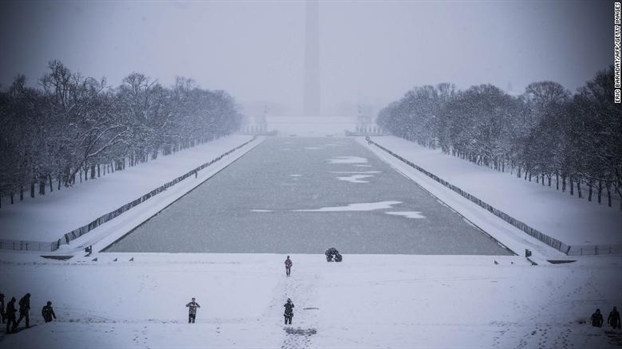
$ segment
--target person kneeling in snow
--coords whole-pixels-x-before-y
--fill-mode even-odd
[[[294,315],[293,311],[294,305],[290,298],[288,298],[286,304],[284,305],[285,309],[284,316],[286,326],[289,322],[290,325],[292,323],[292,319]]]
[[[54,320],[52,319],[56,319],[56,316],[52,306],[52,302],[48,301],[46,305],[43,307],[41,312],[45,322],[50,322]]]
[[[342,261],[342,257],[338,250],[336,248],[332,247],[325,251],[326,259],[327,257],[327,262],[332,262],[333,260],[336,262],[340,262]]]

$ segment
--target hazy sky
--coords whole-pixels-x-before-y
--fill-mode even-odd
[[[557,81],[572,91],[613,63],[613,1],[344,1],[326,0],[319,3],[322,112],[326,114],[338,114],[347,104],[373,103],[381,106],[400,97],[414,86],[451,82],[463,89],[476,84],[491,83],[505,90],[510,82],[514,92],[522,92],[528,83],[543,80]],[[5,89],[19,72],[25,74],[32,85],[46,72],[48,60],[59,59],[73,71],[97,78],[106,77],[110,85],[118,86],[130,72],[141,72],[170,87],[177,75],[192,78],[203,88],[227,90],[238,102],[259,105],[267,102],[283,105],[288,113],[295,114],[302,112],[305,1],[12,1],[2,0],[0,4],[0,83]]]

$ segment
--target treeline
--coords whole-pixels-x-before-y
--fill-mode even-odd
[[[34,198],[36,193],[44,196],[47,186],[50,191],[84,180],[95,178],[105,172],[119,170],[226,135],[238,129],[241,121],[241,116],[233,98],[225,92],[200,89],[191,79],[177,78],[175,85],[168,88],[141,73],[133,73],[124,78],[122,84],[115,88],[107,86],[105,79],[97,80],[71,71],[59,61],[50,61],[48,72],[39,81],[40,88],[27,87],[24,75],[18,76],[7,90],[0,92],[0,199],[8,196],[13,204],[18,194],[22,201],[25,192]]]
[[[427,147],[435,148],[440,147],[443,152],[502,171],[515,172],[518,177],[550,186],[554,183],[557,190],[569,191],[571,195],[586,196],[591,201],[595,195],[599,204],[604,196],[611,207],[613,194],[622,197],[622,104],[614,104],[614,73],[612,65],[608,70],[599,72],[574,94],[555,82],[546,81],[529,84],[521,96],[512,96],[492,85],[478,85],[461,92],[452,84],[417,87],[405,94],[403,98],[392,103],[379,112],[376,123],[393,134]]]

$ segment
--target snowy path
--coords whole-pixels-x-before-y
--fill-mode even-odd
[[[317,294],[321,276],[317,273],[313,275],[305,275],[301,276],[293,275],[288,278],[286,277],[280,286],[283,286],[280,299],[280,310],[283,311],[283,305],[287,298],[291,298],[295,305],[293,321],[291,325],[285,325],[283,329],[286,335],[281,346],[282,349],[300,349],[313,348],[312,341],[312,336],[317,333],[318,321],[317,310],[312,305],[317,302]]]

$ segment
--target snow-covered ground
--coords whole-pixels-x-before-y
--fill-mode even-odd
[[[613,348],[620,339],[619,329],[608,335],[605,328],[594,328],[585,323],[597,307],[607,315],[612,306],[621,304],[619,284],[620,258],[585,257],[572,264],[532,266],[520,257],[368,255],[345,255],[343,263],[327,263],[322,255],[291,255],[294,263],[291,277],[286,278],[283,267],[284,255],[260,254],[133,254],[101,253],[96,258],[80,258],[66,262],[31,260],[3,265],[2,279],[11,281],[2,285],[4,294],[20,296],[29,290],[32,294],[34,328],[1,337],[1,348],[372,348]],[[52,323],[43,324],[39,312],[46,300],[53,300],[58,320]],[[293,325],[283,326],[283,305],[288,297],[296,304]],[[187,324],[187,302],[195,296],[200,306],[196,324]]]
[[[594,197],[591,203],[586,198],[588,189],[584,188],[584,198],[580,199],[577,195],[573,196],[535,182],[529,182],[508,173],[504,173],[451,156],[445,155],[439,150],[429,149],[397,137],[372,137],[373,141],[394,152],[452,184],[477,197],[487,203],[542,232],[569,245],[622,245],[622,212],[619,208],[619,201],[614,202],[613,207],[606,207],[606,197],[603,197],[603,203],[599,205]]]
[[[113,211],[161,186],[218,157],[230,150],[252,139],[251,136],[233,135],[178,152],[172,155],[159,157],[155,160],[78,184],[71,188],[66,188],[32,199],[28,197],[22,202],[11,205],[4,201],[0,213],[0,239],[50,242],[61,238],[64,234],[89,223],[104,214]],[[258,144],[261,140],[251,142],[244,147],[237,150],[199,172],[197,178],[190,177],[148,201],[154,201],[184,193],[209,178]],[[116,224],[111,222],[103,225]]]
[[[0,334],[0,348],[354,348],[367,347],[390,348],[612,348],[622,346],[621,332],[592,327],[585,322],[597,307],[607,316],[612,307],[622,305],[621,256],[580,256],[574,263],[550,264],[545,259],[561,259],[565,257],[459,198],[378,153],[393,166],[516,251],[531,247],[538,265],[534,266],[521,256],[344,255],[344,263],[327,263],[322,255],[291,255],[294,264],[291,278],[285,277],[283,265],[285,254],[202,254],[96,253],[86,258],[80,248],[92,242],[104,247],[108,235],[137,224],[207,177],[209,173],[199,173],[199,178],[183,182],[77,240],[60,252],[77,254],[67,261],[43,258],[34,253],[0,252],[0,292],[18,299],[27,292],[32,293],[31,329],[10,335]],[[145,171],[139,178],[147,191],[169,181],[146,167],[183,155],[179,153],[34,200],[0,209],[1,239],[16,225],[36,239],[83,224],[80,215],[87,201],[107,213],[104,205],[122,204],[136,197],[125,192],[137,184],[131,171]],[[553,222],[575,198],[565,196],[557,205],[544,207],[551,215],[538,217]],[[47,300],[53,301],[58,320],[47,324],[42,323],[40,310]],[[292,326],[282,325],[283,304],[289,296],[296,305]],[[196,324],[187,324],[187,302],[194,296],[201,305]],[[236,136],[219,141],[228,143],[214,152],[215,157],[249,139]],[[508,193],[491,190],[493,180],[487,177],[488,187],[480,185],[478,192],[471,192],[485,200],[482,192],[498,193],[500,200],[508,197]],[[453,184],[461,173],[479,183],[468,162],[453,172]],[[571,228],[567,238],[593,239],[590,232]],[[105,197],[105,181],[115,181],[115,187],[125,188]],[[64,215],[62,220],[46,221],[47,210]],[[186,171],[197,166],[195,155],[189,157]],[[203,153],[211,152],[216,143],[204,144]],[[527,196],[522,205],[532,205],[535,198]],[[612,213],[616,210],[589,203],[599,209]],[[514,192],[515,205],[520,207],[521,196]],[[509,175],[493,171],[490,175],[505,176],[522,183]],[[406,156],[406,147],[403,153],[383,142],[388,148]],[[117,179],[122,175],[128,177],[124,183]],[[210,161],[208,155],[197,163]],[[401,141],[383,137],[382,141]],[[86,193],[95,193],[86,200]],[[421,162],[430,171],[436,171]]]

